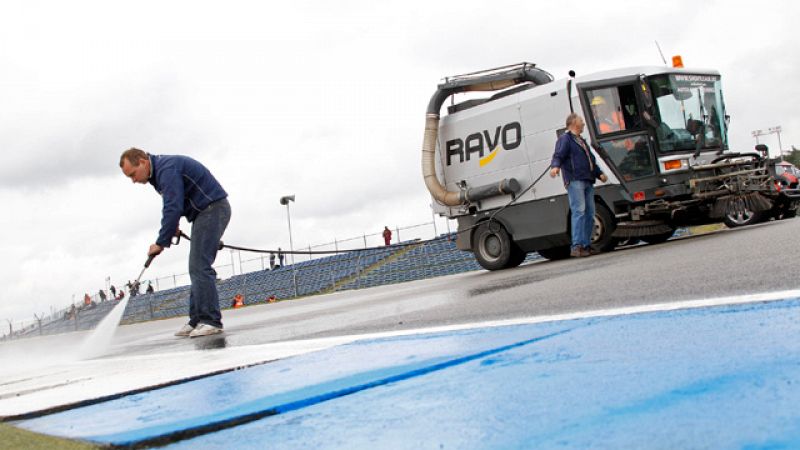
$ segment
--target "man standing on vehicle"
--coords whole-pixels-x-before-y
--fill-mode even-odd
[[[171,237],[178,234],[180,217],[185,216],[192,225],[192,236],[189,258],[189,273],[191,282],[189,320],[175,335],[195,337],[215,334],[223,332],[216,280],[216,272],[212,266],[219,248],[221,238],[230,220],[231,211],[226,192],[206,167],[192,158],[178,155],[150,155],[136,147],[123,152],[120,158],[121,171],[134,182],[144,184],[149,182],[162,197],[163,201],[161,228],[156,242],[149,247],[148,255],[157,255],[171,245]]]
[[[586,141],[581,137],[585,124],[584,120],[577,114],[572,113],[567,116],[566,123],[567,131],[558,138],[551,164],[550,176],[555,177],[561,172],[568,195],[571,214],[571,248],[570,257],[581,257],[590,256],[593,252],[590,247],[594,221],[595,208],[594,195],[594,183],[597,178],[606,183],[608,177],[599,169]]]

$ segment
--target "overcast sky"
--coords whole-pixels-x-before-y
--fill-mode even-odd
[[[0,198],[3,204],[0,270],[0,319],[22,319],[70,304],[72,294],[97,293],[109,275],[117,286],[136,277],[159,228],[161,199],[149,185],[132,185],[118,169],[119,153],[133,145],[155,154],[187,154],[210,168],[230,195],[234,216],[223,240],[240,246],[289,248],[285,209],[277,202],[281,195],[296,194],[297,202],[291,205],[295,247],[306,246],[431,220],[430,203],[419,169],[425,107],[439,80],[445,76],[525,61],[533,62],[561,79],[571,68],[580,74],[620,67],[663,64],[653,41],[658,40],[667,58],[680,53],[686,66],[720,70],[731,124],[731,149],[752,150],[751,131],[781,125],[783,147],[800,146],[798,3],[794,2],[664,1],[547,2],[473,1],[440,2],[322,1],[269,2],[137,1],[4,1],[0,7]],[[187,244],[159,255],[144,278],[186,273]],[[777,151],[777,136],[761,139]],[[230,263],[230,254],[223,253],[217,263]]]

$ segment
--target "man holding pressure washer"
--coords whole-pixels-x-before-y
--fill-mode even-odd
[[[221,238],[230,220],[231,211],[226,192],[206,167],[192,158],[178,155],[151,155],[137,148],[132,148],[122,153],[119,163],[123,173],[135,183],[144,184],[149,182],[162,197],[163,203],[161,226],[158,237],[148,250],[148,256],[155,256],[171,245],[171,238],[180,234],[179,221],[182,215],[192,224],[192,235],[189,258],[189,273],[191,281],[189,321],[174,335],[196,337],[217,334],[223,331],[216,280],[216,272],[212,266],[220,245]]]

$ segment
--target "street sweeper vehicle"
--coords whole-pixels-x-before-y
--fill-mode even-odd
[[[678,226],[718,222],[727,217],[741,217],[743,212],[773,210],[779,190],[767,168],[767,160],[757,152],[732,153],[728,147],[726,112],[720,75],[717,71],[668,67],[636,67],[574,77],[574,72],[560,81],[530,62],[445,78],[431,98],[427,109],[422,156],[423,177],[433,200],[434,212],[458,221],[457,247],[472,252],[484,269],[495,270],[518,266],[529,252],[536,251],[548,260],[569,257],[570,213],[566,190],[560,177],[546,176],[557,139],[566,129],[564,120],[572,111],[584,117],[589,141],[609,182],[595,185],[596,207],[592,245],[596,250],[609,251],[624,240],[637,239],[651,244],[666,241]],[[446,99],[452,99],[443,118],[439,116]],[[793,200],[785,208],[797,208]]]

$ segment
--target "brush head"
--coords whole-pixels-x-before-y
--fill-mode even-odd
[[[718,198],[713,207],[711,213],[711,217],[720,218],[730,215],[736,215],[748,211],[753,212],[757,212],[769,210],[773,207],[773,202],[761,194],[757,192],[738,195],[729,195]]]
[[[641,221],[624,221],[618,223],[612,236],[616,238],[636,238],[651,236],[666,234],[674,230],[674,228],[662,221],[654,220],[645,220]]]

